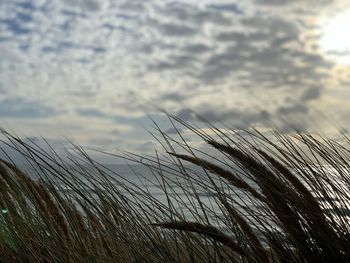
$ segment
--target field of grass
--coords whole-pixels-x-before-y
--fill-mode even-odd
[[[20,152],[31,166],[32,174],[29,176],[8,159],[0,161],[0,262],[263,262],[349,262],[350,256],[350,140],[345,135],[342,143],[318,136],[297,133],[292,136],[271,132],[267,135],[254,130],[239,132],[211,127],[210,133],[193,127],[177,119],[171,119],[179,126],[190,131],[210,147],[211,151],[201,151],[192,146],[179,133],[171,137],[159,129],[155,139],[164,147],[164,152],[150,156],[141,156],[134,154],[125,154],[125,160],[141,164],[153,174],[158,188],[167,198],[166,202],[159,201],[148,189],[94,161],[80,147],[75,147],[76,154],[62,158],[53,149],[45,150],[34,143],[28,144],[16,137],[3,131],[6,138],[3,142]],[[211,196],[210,202],[203,201],[202,191]],[[173,189],[181,189],[181,195]]]

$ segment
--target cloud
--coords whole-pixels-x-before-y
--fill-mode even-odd
[[[183,129],[181,128],[176,127],[176,128],[174,127],[172,127],[168,129],[164,132],[169,135],[176,134],[183,132]]]
[[[208,5],[204,8],[187,4],[178,3],[171,6],[163,7],[158,17],[158,23],[153,23],[148,26],[159,28],[165,16],[171,16],[186,23],[187,28],[197,28],[197,33],[190,35],[182,34],[182,39],[171,44],[171,49],[166,48],[169,39],[166,32],[153,42],[153,49],[157,51],[151,55],[155,58],[148,63],[148,69],[160,75],[163,81],[169,79],[169,85],[174,85],[181,78],[186,79],[186,84],[182,87],[178,88],[177,93],[181,94],[190,86],[192,91],[192,99],[183,100],[200,113],[202,105],[213,103],[210,101],[195,99],[193,94],[208,94],[213,91],[224,94],[221,99],[226,102],[230,97],[226,96],[231,92],[231,98],[238,103],[234,104],[232,108],[225,106],[223,110],[243,112],[249,104],[253,107],[260,102],[259,93],[269,94],[276,98],[276,103],[263,104],[277,119],[286,99],[297,108],[303,102],[303,107],[308,109],[308,104],[321,96],[330,72],[334,64],[326,59],[316,50],[310,50],[306,48],[307,43],[300,37],[305,29],[303,18],[293,19],[294,11],[289,10],[283,16],[274,12],[273,16],[255,13],[245,9],[236,4],[218,6]],[[199,23],[189,15],[197,12],[197,17],[213,16],[213,12],[223,19],[224,23],[217,23],[209,18],[203,19],[203,24]],[[222,119],[225,115],[220,114],[221,108],[210,107],[212,119]],[[249,100],[235,96],[245,90],[253,95]],[[179,109],[178,115],[187,119],[191,116],[185,110]],[[166,25],[173,22],[176,26],[177,20],[167,20]],[[259,13],[259,6],[253,6],[254,11]],[[232,8],[231,13],[222,10]],[[196,42],[198,49],[193,47],[193,42]],[[241,114],[242,118],[247,117],[250,123],[249,117]],[[206,28],[209,23],[211,31]],[[176,76],[171,79],[167,76]],[[177,96],[173,96],[176,102]],[[288,95],[293,92],[293,96]]]
[[[289,106],[283,106],[278,109],[278,114],[287,115],[295,113],[302,114],[306,114],[308,113],[308,109],[305,105],[299,104],[295,105]]]
[[[273,5],[271,6],[279,5],[283,5],[288,4],[292,2],[293,2],[295,1],[287,0],[280,0],[282,1],[276,0],[265,0],[261,1],[256,1],[257,3],[264,4]]]
[[[334,62],[326,60],[317,48],[317,30],[322,26],[317,21],[323,7],[317,7],[303,2],[266,0],[244,2],[207,0],[201,3],[193,1],[148,1],[71,0],[34,1],[6,0],[0,10],[0,56],[2,60],[0,92],[2,103],[1,118],[53,119],[49,126],[53,129],[55,121],[66,114],[68,119],[60,122],[67,126],[79,124],[80,129],[89,124],[89,134],[84,134],[84,144],[96,134],[112,130],[111,125],[123,118],[142,118],[146,111],[153,111],[157,108],[168,110],[186,120],[193,120],[196,113],[212,121],[231,121],[236,125],[244,126],[261,122],[268,126],[271,119],[283,120],[286,116],[310,114],[312,105],[321,99],[326,101],[325,94],[333,94],[327,84],[337,82],[333,75]],[[332,95],[332,106],[341,98]],[[341,82],[346,83],[350,76],[344,76]],[[21,122],[18,126],[31,124]],[[122,132],[116,136],[126,136]]]
[[[165,23],[163,24],[161,24],[157,25],[157,27],[162,34],[167,36],[178,37],[183,37],[190,36],[197,33],[198,32],[194,29],[196,28],[192,28],[183,24]]]
[[[177,111],[176,117],[184,121],[189,121],[194,119],[196,115],[193,111],[193,110],[185,108],[183,108],[179,110],[178,109],[178,113]]]
[[[0,102],[0,117],[15,118],[43,118],[55,115],[57,114],[56,110],[40,103],[39,102],[27,101],[21,98],[6,98]]]
[[[138,145],[137,145],[135,150],[138,152],[154,152],[154,150],[156,146],[155,142],[151,141],[147,141],[142,143],[141,143]]]
[[[100,117],[104,118],[109,116],[108,115],[98,110],[94,109],[78,109],[77,112],[80,115],[86,117],[94,117],[98,118]]]
[[[195,44],[189,44],[187,45],[183,48],[186,53],[195,54],[200,54],[205,53],[210,51],[211,49],[210,47],[202,43],[199,43]]]
[[[181,102],[185,100],[186,99],[186,95],[184,94],[180,94],[176,92],[169,92],[171,93],[167,93],[163,94],[160,100],[163,100],[168,101],[168,100],[177,102]]]
[[[243,11],[237,3],[231,3],[226,4],[225,3],[221,4],[210,4],[206,6],[210,9],[216,10],[214,11],[230,12],[241,15],[244,13]]]
[[[306,101],[313,100],[319,98],[321,94],[321,89],[318,87],[311,87],[306,90],[305,91],[301,97],[301,100]]]
[[[198,5],[188,3],[180,2],[164,2],[163,6],[156,6],[159,16],[157,18],[159,22],[161,18],[170,17],[187,24],[192,24],[195,26],[211,23],[221,25],[229,25],[231,21],[223,13],[217,11],[223,6],[217,5],[209,5],[203,8]],[[231,6],[231,11],[233,5],[229,6],[225,6],[227,11]]]
[[[250,109],[243,110],[235,109],[216,109],[209,105],[202,105],[201,109],[195,111],[188,109],[183,109],[178,112],[176,116],[182,120],[187,121],[191,121],[196,120],[199,118],[205,122],[214,123],[227,123],[231,128],[238,129],[247,129],[258,124],[262,124],[266,125],[270,123],[271,118],[271,114],[265,110],[258,111],[254,111]],[[172,129],[170,129],[170,133],[172,133]]]

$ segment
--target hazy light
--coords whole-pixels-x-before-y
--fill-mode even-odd
[[[323,34],[320,40],[320,47],[323,52],[337,63],[339,64],[350,65],[350,10],[349,10],[335,16],[335,17],[329,19],[325,24],[323,30]]]

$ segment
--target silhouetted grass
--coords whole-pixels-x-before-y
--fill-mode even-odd
[[[2,142],[15,149],[24,156],[31,168],[30,175],[23,172],[10,159],[0,161],[0,262],[179,262],[350,262],[350,212],[349,139],[345,136],[342,144],[324,137],[297,133],[291,136],[271,132],[264,134],[252,129],[243,133],[232,130],[212,128],[206,133],[172,116],[170,120],[200,138],[207,146],[207,150],[200,150],[188,143],[180,132],[172,137],[157,127],[155,138],[164,148],[163,154],[156,152],[155,156],[150,156],[127,153],[122,157],[126,160],[140,164],[152,174],[152,179],[139,173],[140,183],[94,161],[79,147],[74,147],[75,153],[62,158],[48,144],[45,149],[33,142],[29,144],[3,131],[6,138]],[[159,200],[143,182],[147,180],[163,193],[167,200]]]

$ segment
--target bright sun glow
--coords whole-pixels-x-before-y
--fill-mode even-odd
[[[325,24],[323,30],[323,35],[320,41],[320,47],[323,52],[328,56],[334,60],[337,64],[350,65],[350,10],[345,12],[341,13],[334,17],[328,20]]]

